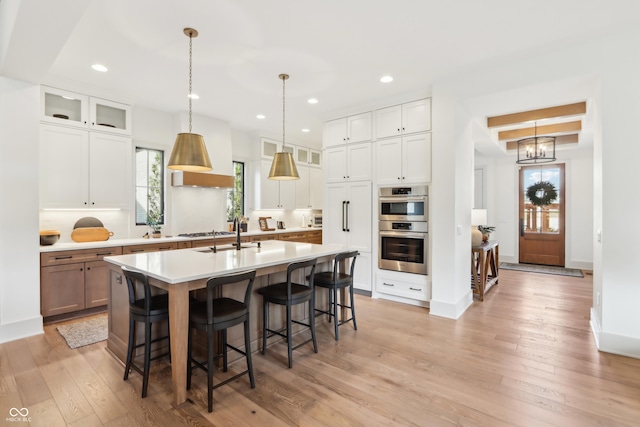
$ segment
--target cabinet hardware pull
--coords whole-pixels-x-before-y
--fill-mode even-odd
[[[390,283],[383,282],[383,285],[386,286],[391,286],[391,287],[395,286],[394,284],[390,284]]]
[[[347,212],[346,215],[346,231],[349,232],[350,232],[349,223],[349,218],[350,212],[349,214],[350,206],[350,201],[346,201]]]
[[[416,291],[422,291],[422,289],[420,288],[415,288],[411,287],[408,289]]]
[[[103,256],[110,255],[113,253],[109,252],[104,252],[106,253],[97,253],[96,256]]]
[[[142,252],[145,250],[143,249],[135,249],[130,251],[132,252],[130,253]]]
[[[80,271],[83,271],[83,268],[80,268]]]
[[[71,259],[73,257],[70,255],[68,256],[60,256],[53,258],[57,260],[67,259]]]

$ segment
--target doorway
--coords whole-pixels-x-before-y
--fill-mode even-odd
[[[519,241],[519,263],[525,263],[558,266],[565,267],[565,164],[559,164],[549,165],[521,166],[519,174],[519,222],[520,226]]]

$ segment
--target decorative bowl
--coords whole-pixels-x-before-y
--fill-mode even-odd
[[[41,230],[40,233],[40,244],[41,246],[52,245],[56,243],[59,239],[60,237],[60,232],[57,230]]]

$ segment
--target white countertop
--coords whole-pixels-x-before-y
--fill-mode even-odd
[[[271,240],[262,242],[259,249],[256,242],[244,244],[250,247],[239,250],[219,250],[228,247],[228,245],[218,247],[218,252],[214,253],[206,248],[197,248],[157,252],[142,253],[105,257],[104,260],[113,264],[143,271],[149,276],[167,283],[172,284],[195,280],[203,279],[222,274],[229,274],[240,271],[268,267],[317,257],[334,255],[344,250],[340,245],[322,245],[306,243]]]
[[[52,245],[44,246],[40,246],[40,252],[51,252],[69,250],[89,249],[144,244],[160,244],[166,242],[173,242],[197,240],[212,239],[212,236],[196,237],[182,237],[175,236],[171,237],[151,238],[110,239],[105,241],[83,242],[82,243],[72,242],[57,243]],[[280,229],[272,231],[266,231],[256,230],[241,233],[241,237],[246,237],[259,235],[280,234],[284,233],[305,231],[322,230],[322,228],[311,228],[295,227],[297,228]],[[218,239],[222,238],[235,237],[235,235],[217,236]]]

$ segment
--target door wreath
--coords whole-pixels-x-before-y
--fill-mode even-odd
[[[553,183],[546,181],[541,181],[528,187],[526,193],[528,198],[534,206],[544,206],[548,205],[552,202],[557,199],[557,191]]]

